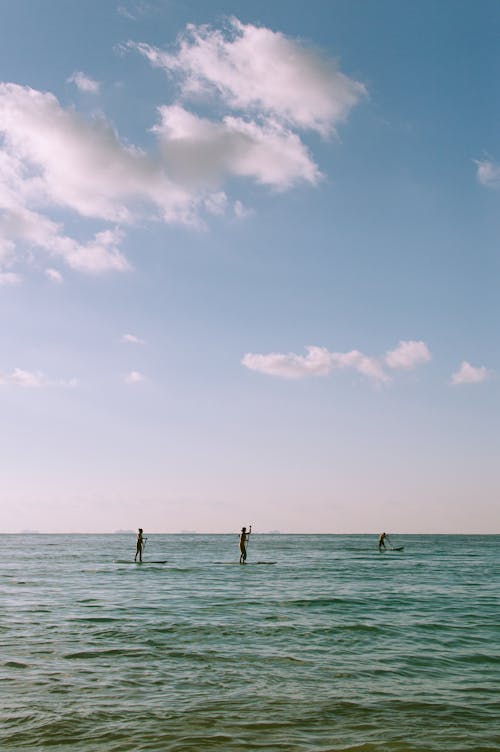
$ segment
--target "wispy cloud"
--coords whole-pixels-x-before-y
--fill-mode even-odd
[[[246,353],[242,359],[242,364],[249,369],[273,376],[291,379],[298,379],[310,376],[325,376],[336,370],[352,370],[367,377],[375,383],[381,384],[390,382],[391,378],[383,366],[403,368],[407,369],[414,368],[421,362],[425,362],[431,357],[427,349],[428,356],[424,360],[422,348],[418,358],[415,352],[411,365],[409,353],[412,349],[411,345],[424,345],[424,343],[417,343],[401,341],[397,349],[388,354],[401,353],[401,361],[397,361],[395,354],[393,362],[402,362],[406,365],[389,366],[385,357],[377,357],[369,356],[357,350],[352,350],[344,353],[330,351],[326,348],[317,346],[307,346],[305,356],[292,353],[272,353],[266,354]]]
[[[486,160],[474,160],[477,167],[477,173],[476,173],[478,181],[484,186],[492,188],[500,188],[500,165],[490,160],[484,159]]]
[[[49,280],[57,284],[62,284],[64,280],[63,275],[57,270],[53,268],[48,268],[45,270],[45,274]]]
[[[144,0],[132,0],[127,3],[120,3],[116,8],[118,15],[122,16],[122,17],[132,21],[136,21],[143,17],[154,14],[158,9],[151,3]]]
[[[137,19],[136,15],[134,15],[132,11],[125,5],[118,5],[117,8],[117,13],[124,18],[128,19],[129,20],[136,21]]]
[[[254,210],[245,206],[240,200],[236,200],[233,205],[233,210],[234,214],[237,219],[243,219],[251,216],[254,214]]]
[[[127,343],[140,345],[144,345],[145,341],[142,339],[133,334],[125,334],[119,339],[123,343]]]
[[[15,386],[31,388],[50,387],[55,387],[72,388],[78,385],[77,379],[63,380],[57,380],[49,379],[46,375],[39,371],[29,371],[15,367],[11,372],[0,372],[0,386]]]
[[[74,72],[67,80],[67,82],[72,83],[81,91],[87,93],[91,93],[95,94],[99,93],[100,86],[99,82],[92,79],[82,72]]]
[[[483,382],[492,376],[493,372],[483,366],[476,367],[463,360],[456,372],[451,375],[451,384],[455,385],[470,384],[475,384]]]
[[[5,286],[13,286],[19,284],[21,281],[21,277],[19,274],[12,272],[0,272],[0,287]]]
[[[139,371],[134,370],[130,372],[125,376],[125,383],[133,385],[146,381],[146,377]]]

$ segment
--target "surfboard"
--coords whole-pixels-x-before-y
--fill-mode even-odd
[[[402,551],[404,550],[404,546],[401,546],[397,547],[393,547],[390,549],[388,550],[395,551]]]

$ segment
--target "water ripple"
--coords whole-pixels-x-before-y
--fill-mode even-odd
[[[0,574],[0,642],[3,657],[0,667],[0,749],[4,752],[56,748],[62,752],[200,752],[204,750],[289,752],[496,752],[500,746],[500,655],[497,647],[500,570],[500,537],[403,536],[404,554],[379,556],[373,538],[365,536],[254,536],[251,553],[255,560],[277,560],[273,567],[212,566],[211,561],[230,561],[235,554],[235,536],[150,536],[148,555],[168,564],[141,567],[118,562],[133,553],[133,539],[118,536],[33,536],[25,548],[22,536],[7,536],[7,553]]]

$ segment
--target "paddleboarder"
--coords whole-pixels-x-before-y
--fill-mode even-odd
[[[379,551],[380,553],[383,549],[385,552],[386,548],[385,541],[390,542],[389,539],[388,535],[384,532],[380,534],[378,544]]]
[[[246,527],[242,527],[241,532],[239,539],[239,545],[240,555],[239,564],[245,564],[247,556],[247,545],[249,537],[252,531],[251,524],[247,533]]]
[[[138,531],[136,545],[136,551],[134,561],[137,561],[137,557],[139,556],[139,562],[142,563],[142,553],[147,539],[143,535],[143,529],[139,527]]]

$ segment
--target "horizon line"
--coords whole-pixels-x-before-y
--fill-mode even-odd
[[[34,530],[25,530],[13,532],[0,532],[3,535],[17,535],[21,536],[38,535],[81,535],[126,536],[136,535],[136,530],[131,530],[100,532],[95,531],[91,532],[71,531],[65,532],[49,532]],[[302,532],[268,531],[256,532],[252,531],[252,535],[299,536],[379,536],[381,531],[361,532]],[[392,531],[389,535],[412,536],[466,536],[470,537],[475,536],[496,536],[500,535],[500,531],[496,532],[471,532],[467,531],[453,532],[408,532]],[[158,532],[154,531],[148,532],[148,535],[205,536],[210,535],[238,535],[239,531],[221,532],[185,531]]]

